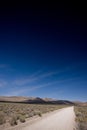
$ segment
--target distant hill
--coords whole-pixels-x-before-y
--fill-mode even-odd
[[[73,103],[79,106],[87,106],[87,102],[76,101],[72,101],[75,102]]]
[[[75,103],[70,101],[64,100],[57,100],[49,98],[45,98],[33,97],[29,97],[15,96],[8,97],[6,96],[0,96],[0,102],[11,102],[15,103],[13,102],[18,103],[30,103],[43,104],[67,104],[71,105]]]

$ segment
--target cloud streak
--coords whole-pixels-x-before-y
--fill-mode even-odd
[[[6,64],[0,64],[0,69],[7,68],[9,66]]]
[[[36,81],[47,78],[48,77],[50,77],[54,75],[58,74],[58,72],[49,72],[41,74],[39,74],[41,71],[38,72],[26,78],[16,79],[14,82],[14,84],[21,86],[21,85],[25,85],[29,83],[33,83],[31,82]]]
[[[33,74],[30,75],[26,77],[25,76],[21,78],[19,78],[15,80],[14,79],[10,81],[9,82],[9,83],[3,80],[0,80],[0,88],[2,87],[9,88],[9,86],[12,86],[12,90],[11,88],[9,93],[9,90],[8,93],[4,94],[7,96],[11,96],[15,95],[16,96],[25,95],[29,92],[33,92],[38,90],[42,88],[49,89],[54,86],[56,87],[60,87],[62,84],[70,82],[72,83],[72,81],[76,80],[80,77],[76,77],[72,78],[72,75],[70,78],[62,79],[64,78],[59,79],[61,78],[58,79],[59,75],[61,75],[61,73],[63,73],[67,72],[67,69],[63,70],[62,70],[51,72],[41,73],[44,71],[40,70],[38,71]],[[53,77],[54,76],[57,75],[55,80]],[[40,81],[42,82],[37,82]],[[49,88],[44,88],[47,87]],[[50,79],[52,80],[49,80]]]
[[[0,88],[2,88],[6,86],[7,84],[7,82],[3,80],[0,80]]]
[[[5,95],[8,96],[13,96],[11,95],[19,96],[26,93],[37,90],[41,88],[47,87],[56,83],[58,82],[56,81],[52,82],[51,82],[39,85],[34,86],[30,86],[22,87],[20,90],[19,88],[17,89],[11,90],[11,92]]]
[[[29,95],[30,92],[33,92],[38,90],[39,89],[43,88],[47,89],[51,89],[52,85],[53,86],[57,87],[57,89],[60,88],[61,91],[62,88],[62,92],[63,90],[62,86],[61,89],[60,87],[62,84],[62,83],[76,80],[76,78],[69,78],[67,79],[63,79],[50,82],[43,84],[34,85],[24,86],[20,87],[22,88],[18,87],[13,87],[13,88],[9,90],[11,91],[3,94],[6,96],[22,96]],[[54,95],[57,91],[56,89],[53,91]],[[2,87],[2,84],[1,85]]]

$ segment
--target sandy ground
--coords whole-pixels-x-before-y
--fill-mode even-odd
[[[20,130],[75,130],[75,118],[74,107],[69,107],[67,108],[61,109],[61,110],[55,113],[53,113],[50,115],[44,118],[43,118],[40,120],[34,123],[35,124],[28,125]]]

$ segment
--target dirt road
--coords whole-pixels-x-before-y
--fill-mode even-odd
[[[75,130],[75,120],[74,107],[67,107],[69,108],[65,108],[60,110],[55,113],[48,116],[44,118],[43,118],[40,120],[36,122],[35,123],[25,127],[22,129],[20,130]]]

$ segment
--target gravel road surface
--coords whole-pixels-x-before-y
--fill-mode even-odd
[[[40,118],[42,119],[38,121],[38,120],[34,123],[30,125],[25,126],[23,129],[20,130],[75,130],[75,124],[76,126],[75,122],[75,118],[74,107],[67,107],[69,108],[65,108],[60,110],[55,113],[53,113],[48,116],[44,118]]]

